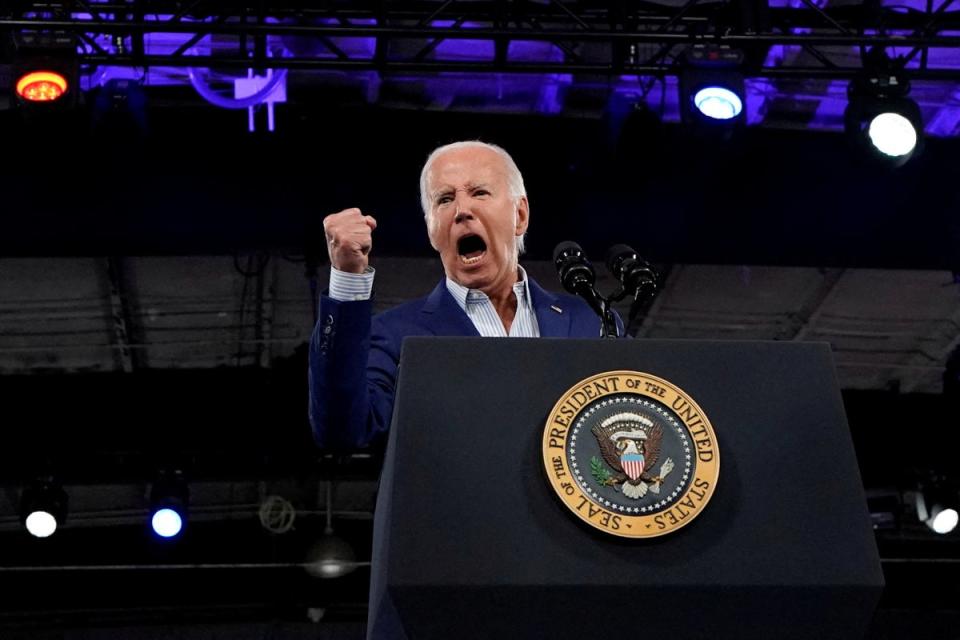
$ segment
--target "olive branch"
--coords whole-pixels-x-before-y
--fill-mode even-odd
[[[594,455],[591,459],[590,464],[591,474],[600,484],[605,486],[611,483],[611,474],[609,470],[600,458]]]

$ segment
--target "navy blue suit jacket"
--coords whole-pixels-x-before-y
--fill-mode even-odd
[[[339,449],[363,448],[387,431],[392,415],[397,372],[402,341],[405,336],[480,336],[473,323],[447,290],[445,281],[441,281],[429,296],[399,306],[371,318],[372,304],[369,300],[345,302],[321,296],[317,324],[310,341],[309,362],[310,419],[315,439],[320,447]],[[552,294],[541,288],[531,277],[527,279],[541,337],[600,337],[600,319],[583,300],[566,294]]]

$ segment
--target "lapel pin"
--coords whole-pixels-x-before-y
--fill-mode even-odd
[[[550,308],[556,312],[561,314],[563,313],[562,309],[555,305],[551,305]]]

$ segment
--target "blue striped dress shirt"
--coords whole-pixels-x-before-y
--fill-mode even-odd
[[[482,337],[539,337],[539,329],[530,295],[527,276],[522,267],[518,267],[521,278],[515,283],[513,288],[517,301],[517,310],[508,334],[489,297],[481,291],[464,287],[448,278],[446,280],[447,289],[467,315]],[[369,267],[364,274],[346,273],[331,267],[329,294],[334,300],[349,301],[370,299],[375,271]]]

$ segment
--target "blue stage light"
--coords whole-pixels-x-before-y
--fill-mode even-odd
[[[697,91],[693,99],[695,107],[705,116],[717,120],[730,120],[739,116],[743,108],[742,100],[737,93],[725,87],[719,86],[708,86]]]
[[[189,493],[187,484],[182,472],[178,470],[163,470],[153,485],[150,497],[150,524],[153,532],[162,539],[173,539],[182,534],[187,522]]]
[[[181,532],[183,524],[183,519],[179,513],[174,509],[170,508],[161,508],[154,512],[151,521],[151,525],[154,532],[158,535],[164,538],[172,538],[176,536]]]
[[[690,47],[684,53],[679,74],[679,92],[681,120],[688,129],[696,135],[706,139],[730,142],[744,129],[746,122],[746,94],[743,68],[744,56],[742,51],[725,46],[709,44],[698,44]]]

